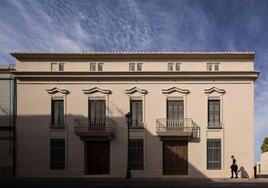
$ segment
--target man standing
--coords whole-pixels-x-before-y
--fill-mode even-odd
[[[236,160],[232,154],[231,158],[232,158],[231,173],[232,174],[231,178],[235,177],[233,175],[233,173],[235,173],[236,177],[234,178],[238,178],[238,167],[236,163]]]

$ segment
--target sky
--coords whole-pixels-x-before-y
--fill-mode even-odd
[[[260,147],[264,136],[268,136],[268,37],[268,0],[149,0],[0,0],[0,65],[16,62],[8,53],[12,51],[108,51],[252,51],[256,52],[255,63],[255,69],[261,71],[260,78],[256,81],[255,90],[255,161],[259,161]]]

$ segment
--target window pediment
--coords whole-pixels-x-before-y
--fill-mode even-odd
[[[149,92],[147,90],[138,88],[136,87],[132,87],[134,88],[128,89],[125,90],[127,94],[131,95],[132,94],[137,93],[137,92],[141,94],[146,94]]]
[[[107,94],[111,94],[112,93],[111,90],[98,88],[99,87],[95,87],[90,89],[85,89],[83,90],[84,94],[89,94],[98,93]]]
[[[162,93],[165,94],[170,94],[174,92],[178,92],[184,94],[188,94],[191,92],[187,89],[183,89],[175,87],[171,87],[173,88],[166,89],[162,89]]]
[[[60,89],[56,87],[53,88],[48,90],[45,90],[50,94],[54,94],[58,93],[65,94],[66,95],[70,93],[69,91],[64,89]]]
[[[215,87],[213,87],[209,89],[204,89],[204,91],[206,94],[210,94],[214,92],[216,92],[220,94],[224,94],[226,91],[224,89],[220,89]]]

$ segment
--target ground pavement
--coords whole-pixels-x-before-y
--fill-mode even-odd
[[[143,188],[147,187],[160,188],[180,188],[187,187],[185,188],[213,187],[217,187],[222,188],[226,187],[249,188],[249,187],[268,188],[268,179],[263,178],[251,179],[209,179],[187,178],[134,178],[130,179],[116,178],[90,178],[84,177],[86,178],[0,178],[0,188],[11,187],[25,187],[30,188],[37,187],[41,188],[45,187],[70,188],[82,188],[86,187],[107,188],[135,188]]]

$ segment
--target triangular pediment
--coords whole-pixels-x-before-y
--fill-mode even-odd
[[[137,87],[133,87],[133,88],[125,90],[127,94],[133,94],[139,92],[137,93],[146,94],[149,92],[147,90],[138,88]]]
[[[226,93],[225,92],[225,90],[224,89],[220,89],[215,87],[213,87],[209,89],[205,89],[204,91],[207,95],[208,94],[215,92],[222,94]]]
[[[69,94],[70,92],[69,91],[64,89],[60,89],[56,87],[53,88],[48,90],[45,90],[50,94],[54,94],[58,93],[65,94]]]
[[[165,94],[170,94],[174,92],[176,92],[184,94],[188,94],[191,92],[187,89],[183,89],[175,87],[171,87],[173,88],[166,89],[162,89],[162,93]]]
[[[95,87],[90,89],[85,89],[83,90],[84,94],[91,94],[99,92],[99,93],[106,94],[111,94],[112,93],[111,90],[98,88],[99,87]]]

